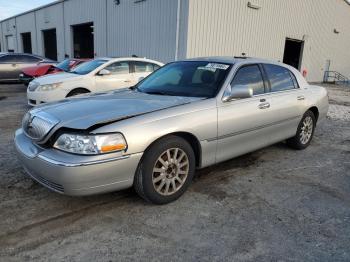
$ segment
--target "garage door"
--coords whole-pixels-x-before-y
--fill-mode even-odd
[[[6,38],[7,48],[8,52],[14,52],[15,48],[14,47],[14,39],[12,35],[10,35],[6,36]]]

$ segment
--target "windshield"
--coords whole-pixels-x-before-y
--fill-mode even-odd
[[[81,75],[85,75],[89,73],[94,70],[108,61],[109,60],[103,60],[97,59],[99,60],[93,60],[82,64],[76,67],[74,70],[73,70],[69,72],[77,74]]]
[[[74,62],[69,59],[65,59],[67,60],[64,60],[58,64],[57,63],[56,68],[58,68],[62,70],[67,72],[68,70],[69,72],[70,68],[71,63],[72,63]]]
[[[232,65],[227,64],[206,62],[204,61],[185,61],[183,62],[177,62],[171,63],[159,69],[137,85],[137,89],[141,92],[151,94],[176,96],[197,97],[214,97],[223,83]]]

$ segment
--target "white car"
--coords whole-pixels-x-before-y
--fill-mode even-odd
[[[139,82],[139,80],[145,77],[163,65],[163,63],[145,58],[136,58],[100,58],[84,63],[73,70],[69,72],[54,74],[40,77],[30,82],[27,91],[28,104],[33,106],[48,102],[57,101],[72,96],[85,93],[90,93],[113,90],[120,88],[129,87],[133,86]]]

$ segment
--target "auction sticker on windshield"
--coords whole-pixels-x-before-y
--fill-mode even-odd
[[[229,65],[223,64],[213,63],[209,63],[204,67],[208,68],[217,69],[223,70],[227,70],[229,67]]]

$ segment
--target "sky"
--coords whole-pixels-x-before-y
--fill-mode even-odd
[[[0,20],[2,20],[17,14],[33,9],[38,7],[55,1],[56,0],[0,0]]]

